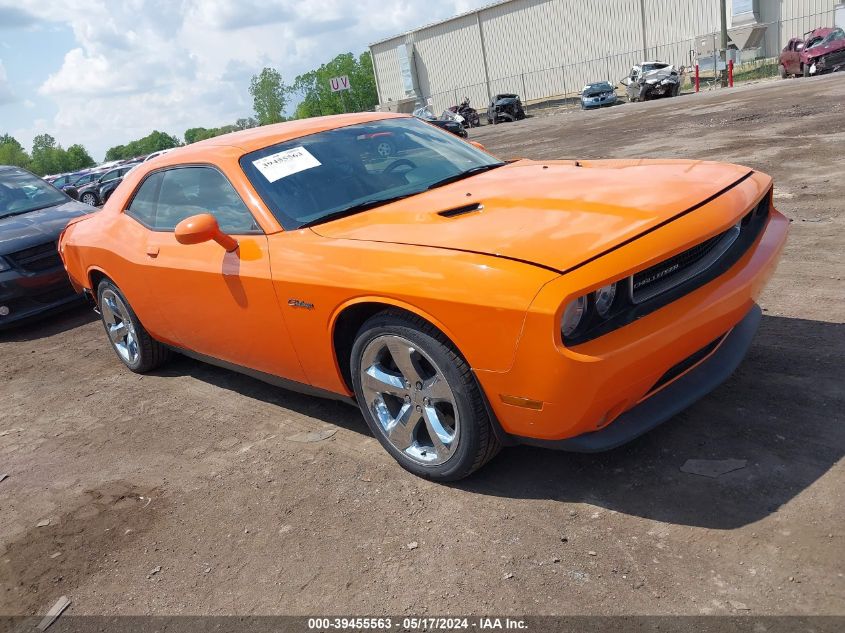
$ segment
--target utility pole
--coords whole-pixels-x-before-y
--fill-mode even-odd
[[[727,71],[727,52],[728,42],[726,0],[720,0],[721,41],[720,46],[720,58],[725,67],[721,72],[721,83],[722,87],[727,87],[728,80]]]
[[[646,18],[645,4],[645,0],[640,0],[641,20],[642,27],[643,47],[643,61],[648,61],[649,57],[648,52],[647,41]],[[720,0],[723,2],[724,4],[724,0]]]

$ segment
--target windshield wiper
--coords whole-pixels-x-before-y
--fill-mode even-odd
[[[435,182],[427,187],[428,190],[443,186],[466,178],[476,174],[484,172],[504,165],[507,163],[501,162],[488,165],[477,166]]]
[[[380,206],[406,198],[415,195],[420,192],[415,192],[386,198],[366,200],[344,209],[336,211],[320,217],[314,220],[301,224],[298,228],[306,228],[333,220],[352,215]]]

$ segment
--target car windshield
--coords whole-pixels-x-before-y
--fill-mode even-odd
[[[22,169],[12,168],[0,170],[0,218],[32,211],[66,202],[69,198],[50,184]]]
[[[593,93],[609,91],[613,90],[609,83],[605,82],[600,82],[598,83],[590,84],[585,87],[583,91],[585,93]]]
[[[845,31],[842,29],[836,29],[830,33],[820,42],[817,44],[828,44],[832,42],[845,39]]]
[[[359,212],[500,166],[504,163],[451,134],[414,118],[399,118],[341,127],[270,146],[242,156],[239,163],[261,197],[285,229],[290,230]]]

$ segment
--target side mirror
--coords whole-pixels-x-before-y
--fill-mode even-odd
[[[206,213],[192,216],[181,221],[175,228],[175,238],[181,244],[189,245],[202,243],[213,240],[219,244],[228,252],[234,252],[238,247],[237,240],[222,232],[215,217],[210,214]]]
[[[469,141],[470,144],[481,150],[486,152],[487,151],[485,147],[480,143],[476,141]]]

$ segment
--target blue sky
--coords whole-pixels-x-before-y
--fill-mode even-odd
[[[287,80],[346,51],[361,52],[372,41],[487,4],[490,0],[393,0],[388,5],[382,0],[310,0],[307,4],[294,0],[0,0],[0,133],[11,133],[29,150],[33,136],[47,131],[65,147],[82,142],[97,160],[110,148],[158,129],[181,137],[186,127],[222,125],[253,113],[247,88],[251,76],[266,65],[278,68]]]

